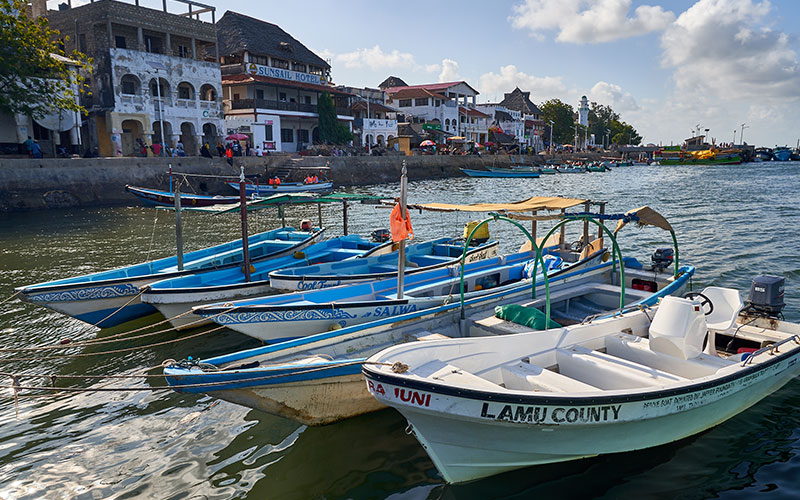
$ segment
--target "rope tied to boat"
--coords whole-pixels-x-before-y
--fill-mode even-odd
[[[409,366],[399,361],[392,364],[391,365],[391,371],[394,373],[401,374],[406,372],[409,370]]]
[[[21,292],[23,291],[20,290],[16,291],[8,297],[2,301],[0,301],[0,305],[2,305],[16,298]]]

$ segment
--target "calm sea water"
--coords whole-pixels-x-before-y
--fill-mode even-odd
[[[80,382],[110,388],[134,387],[141,390],[71,394],[19,399],[16,408],[8,388],[0,396],[0,498],[126,498],[190,499],[199,498],[345,499],[378,498],[406,499],[563,498],[800,498],[800,382],[794,381],[759,404],[711,431],[681,442],[649,450],[521,470],[461,486],[446,486],[418,442],[404,433],[405,421],[391,409],[320,428],[306,428],[290,421],[203,396],[189,396],[156,389],[164,380],[102,380]],[[767,163],[736,166],[619,168],[603,174],[563,174],[528,180],[463,178],[409,183],[409,202],[485,202],[518,200],[534,195],[564,195],[609,201],[608,212],[619,212],[648,204],[669,218],[679,237],[681,261],[697,266],[694,288],[712,284],[748,290],[751,278],[765,272],[786,277],[786,318],[800,322],[800,252],[798,248],[800,163]],[[0,215],[0,301],[9,296],[15,286],[107,269],[174,253],[174,214],[134,206],[110,209],[79,209]],[[53,352],[0,353],[17,361],[0,360],[0,373],[67,375],[133,374],[169,358],[206,357],[258,345],[247,337],[226,330],[186,340],[168,333],[123,344],[107,344],[66,351],[75,357],[51,359]],[[156,316],[102,332],[59,314],[16,301],[0,304],[0,330],[5,348],[47,344],[63,339],[83,340],[104,337],[159,321]],[[184,215],[187,250],[239,237],[238,216]],[[460,235],[467,218],[462,214],[411,213],[418,239]],[[671,246],[668,234],[656,229],[628,228],[619,235],[623,254],[648,259],[654,248]],[[350,231],[363,234],[388,224],[388,210],[358,204],[350,209]],[[506,252],[518,248],[525,236],[508,224],[490,227]],[[272,209],[251,218],[254,230],[267,230],[281,223]],[[332,206],[323,210],[330,235],[341,234],[341,208]],[[301,218],[317,219],[316,207],[289,209],[287,222],[297,224]],[[354,189],[394,197],[398,184]],[[95,353],[134,346],[138,349],[114,354]],[[569,231],[577,238],[579,225]],[[154,347],[147,344],[174,341]]]

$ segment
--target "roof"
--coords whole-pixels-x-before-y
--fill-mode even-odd
[[[396,99],[408,99],[415,98],[432,97],[444,100],[448,100],[447,96],[421,88],[404,88],[395,92],[390,89],[387,92],[393,100]]]
[[[279,26],[232,11],[227,11],[216,24],[218,44],[220,55],[238,54],[244,51],[259,55],[270,55],[330,69],[330,64],[314,53],[304,45],[283,30]]]
[[[351,96],[352,94],[339,90],[333,87],[295,81],[249,74],[236,74],[232,75],[224,75],[222,81],[222,85],[240,84],[244,84],[257,82],[282,86],[311,90],[344,96]]]
[[[518,86],[510,93],[505,93],[504,98],[499,104],[511,110],[520,111],[527,114],[541,114],[541,110],[530,100],[530,92],[523,92]]]
[[[385,90],[385,89],[393,87],[408,86],[403,80],[398,77],[390,76],[379,85],[378,84],[378,88]]]
[[[440,91],[445,90],[460,84],[464,84],[477,94],[480,93],[464,81],[456,81],[454,82],[450,82],[427,84],[415,85],[407,86],[409,85],[387,88],[386,91],[389,92],[393,92],[398,91],[404,89],[426,89],[432,91]]]
[[[393,108],[386,106],[381,103],[370,102],[369,105],[370,112],[377,112],[394,113],[398,111]],[[352,110],[362,110],[366,111],[367,107],[366,102],[362,101],[358,101],[352,105]]]
[[[490,115],[481,112],[475,109],[469,108],[459,107],[459,112],[464,113],[469,116],[473,116],[481,118],[490,118]]]
[[[535,210],[559,210],[568,208],[582,204],[589,200],[582,199],[555,197],[535,196],[527,199],[514,202],[502,203],[480,203],[465,205],[438,203],[415,205],[412,207],[426,210],[437,211],[491,212],[529,212]]]
[[[514,121],[514,118],[508,113],[504,111],[500,110],[495,110],[495,120],[500,121]]]

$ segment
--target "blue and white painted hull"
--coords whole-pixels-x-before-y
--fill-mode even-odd
[[[773,149],[773,157],[774,161],[790,161],[792,153],[790,148],[786,147],[779,147]]]
[[[470,177],[506,178],[537,178],[540,176],[539,172],[513,170],[509,169],[502,170],[499,168],[494,168],[490,170],[479,170],[463,168],[459,168],[463,173]]]
[[[140,294],[148,285],[163,279],[219,269],[237,267],[242,261],[241,239],[231,242],[184,254],[184,270],[178,271],[177,266],[177,257],[171,257],[96,273],[16,288],[22,300],[48,308],[102,328],[111,327],[156,312],[154,306],[142,302]],[[252,262],[290,255],[322,238],[325,229],[311,233],[295,231],[291,228],[281,228],[250,236],[248,242]]]
[[[310,192],[322,194],[331,192],[333,188],[333,182],[329,181],[325,181],[311,184],[297,183],[283,183],[279,185],[259,185],[248,183],[245,186],[245,191],[247,196],[266,197],[278,194],[293,193]],[[240,188],[238,182],[228,182],[227,184],[232,188],[238,191]]]
[[[356,235],[350,235],[315,243],[292,255],[275,258],[255,263],[250,274],[251,280],[246,283],[243,271],[238,267],[188,275],[159,281],[150,285],[141,298],[144,303],[153,305],[178,329],[194,328],[211,322],[190,313],[192,308],[206,304],[231,301],[280,292],[271,285],[269,273],[276,270],[317,263],[345,261],[351,259],[359,259],[374,255],[382,255],[392,252],[392,243],[374,243]]]
[[[183,362],[166,367],[164,372],[170,385],[179,392],[205,393],[224,400],[295,420],[306,425],[323,425],[384,408],[366,389],[361,372],[362,363],[366,358],[391,345],[429,339],[446,338],[431,332],[440,332],[458,338],[460,303],[456,302],[395,317],[379,319],[363,324],[258,348],[202,360],[202,364]],[[607,283],[611,262],[584,268],[568,268],[550,278],[551,295],[570,288],[588,287],[593,283]],[[531,290],[529,286],[499,289],[493,293],[467,299],[464,304],[467,312],[492,310],[497,305],[530,298]],[[667,284],[641,303],[653,304],[663,295],[682,293],[694,271],[690,266],[684,266],[678,279]],[[626,269],[626,282],[636,277],[652,279],[654,273]],[[537,285],[537,297],[543,297],[545,289],[540,279]],[[214,366],[205,372],[200,366]]]

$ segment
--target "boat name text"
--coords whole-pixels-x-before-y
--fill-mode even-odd
[[[581,422],[585,423],[614,421],[619,419],[621,405],[608,405],[578,408],[526,406],[516,405],[505,405],[498,411],[485,401],[482,406],[480,416],[484,418],[514,422],[541,424],[557,424]]]

